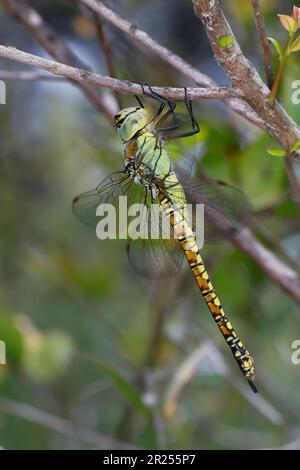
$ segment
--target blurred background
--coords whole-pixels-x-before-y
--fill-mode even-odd
[[[81,192],[93,188],[110,172],[122,168],[120,143],[107,117],[97,111],[78,88],[62,80],[24,81],[7,80],[7,103],[0,106],[0,191],[1,197],[0,278],[0,339],[6,343],[6,365],[0,365],[0,447],[11,449],[161,448],[180,449],[277,448],[300,440],[300,366],[292,363],[292,342],[300,338],[300,308],[245,255],[230,243],[204,247],[203,254],[223,305],[244,342],[256,359],[258,395],[254,395],[241,375],[199,294],[191,274],[184,268],[178,276],[158,281],[149,281],[138,276],[128,262],[124,243],[120,241],[99,241],[93,233],[76,220],[71,209],[72,198]],[[230,111],[221,102],[200,100],[194,103],[194,111],[200,126],[200,165],[210,177],[221,179],[241,189],[251,201],[254,213],[250,228],[265,245],[294,270],[300,271],[300,241],[299,216],[293,203],[282,159],[267,155],[266,148],[275,145],[269,137]],[[106,0],[108,5],[221,84],[228,84],[227,79],[216,63],[201,25],[194,15],[191,1]],[[109,74],[92,15],[69,0],[43,0],[30,3],[82,61],[98,73]],[[158,85],[195,86],[155,56],[109,24],[102,24],[110,48],[113,67],[118,78]],[[264,75],[251,3],[224,0],[224,8],[244,52]],[[13,18],[1,2],[0,11],[0,42],[43,57],[49,57],[21,23]],[[286,34],[278,22],[277,13],[291,14],[293,2],[266,0],[262,2],[268,34],[283,43]],[[300,107],[291,103],[291,83],[300,78],[299,57],[295,54],[289,61],[279,93],[289,114],[299,123]],[[24,66],[1,59],[1,70],[30,70]],[[136,102],[132,96],[119,95],[123,107]],[[104,91],[107,102],[113,98],[109,91]]]

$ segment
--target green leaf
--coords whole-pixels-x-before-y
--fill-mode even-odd
[[[297,139],[292,146],[290,150],[290,153],[294,153],[298,148],[300,145],[300,139]]]
[[[120,375],[118,371],[114,369],[111,365],[98,358],[99,357],[95,358],[90,356],[84,355],[83,357],[96,365],[96,366],[102,373],[104,375],[112,381],[123,395],[127,398],[134,408],[139,411],[146,415],[150,415],[150,408],[144,403],[137,390],[125,379]]]
[[[278,156],[282,157],[287,155],[287,153],[284,149],[276,148],[268,148],[267,151],[268,154],[272,156]]]
[[[233,43],[234,40],[232,35],[228,35],[221,37],[218,42],[221,47],[224,48],[228,47],[229,46]]]
[[[300,36],[298,36],[293,42],[289,48],[289,52],[295,52],[300,50]]]
[[[282,49],[280,43],[275,39],[271,37],[268,37],[268,40],[272,43],[276,50],[280,58],[281,56],[282,58]]]

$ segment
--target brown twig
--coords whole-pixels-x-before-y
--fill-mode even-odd
[[[87,68],[85,65],[60,38],[53,29],[48,26],[40,15],[35,9],[28,5],[25,0],[3,0],[3,2],[9,12],[17,18],[29,31],[32,36],[38,43],[44,49],[54,58],[58,61],[67,64],[80,68]],[[89,84],[82,81],[76,83],[82,90],[91,102],[95,105],[97,109],[105,114],[110,121],[111,121],[118,108],[117,104],[111,99],[109,103],[102,95]]]
[[[269,228],[267,226],[264,221],[260,221],[254,216],[251,221],[251,228],[255,233],[257,235],[265,241],[266,241],[268,246],[276,253],[280,255],[285,262],[293,269],[300,274],[300,262],[286,250],[281,241],[279,236],[275,233]]]
[[[65,77],[56,76],[50,75],[43,73],[31,71],[24,70],[16,71],[5,70],[1,70],[0,73],[0,79],[5,80],[10,80],[33,81],[43,80],[50,81],[59,81],[64,82],[66,81]]]
[[[101,19],[98,14],[94,12],[93,15],[97,31],[99,42],[103,51],[105,61],[109,75],[115,79],[116,75],[113,63],[112,56],[112,51],[108,42],[106,36],[104,32],[103,25]]]
[[[124,32],[137,41],[137,43],[146,47],[150,51],[158,56],[165,62],[177,70],[186,78],[190,79],[199,86],[214,88],[218,86],[216,82],[189,64],[180,57],[165,47],[159,44],[154,40],[144,31],[140,29],[135,25],[131,23],[109,8],[100,1],[92,0],[78,0],[83,4],[87,6],[93,11],[100,15],[103,19],[109,22],[119,29]],[[226,101],[235,112],[242,116],[250,122],[259,127],[265,130],[265,124],[257,115],[255,111],[248,106],[243,100],[229,97]]]
[[[265,72],[269,89],[271,90],[274,80],[274,75],[273,71],[272,58],[270,48],[270,43],[267,37],[263,15],[261,7],[259,0],[252,0],[252,3],[254,11],[256,24],[261,44],[262,54]]]
[[[256,265],[260,267],[263,272],[275,283],[279,286],[299,304],[300,304],[300,281],[297,272],[290,268],[259,242],[254,237],[250,230],[245,229],[233,239],[233,244],[243,251]]]
[[[95,85],[99,87],[105,87],[125,93],[143,95],[143,90],[141,85],[128,81],[124,81],[96,74],[85,69],[81,69],[47,59],[42,58],[38,56],[21,51],[13,47],[0,45],[0,57],[19,62],[46,70],[54,74],[63,76],[82,84],[88,84]],[[231,89],[224,87],[217,88],[186,88],[188,99],[200,98],[211,99],[216,98],[221,99],[225,99],[231,96],[238,96],[237,92]],[[153,91],[169,99],[183,100],[185,97],[185,89],[168,87],[163,88],[159,87],[153,87]]]
[[[297,206],[300,212],[300,188],[297,177],[295,173],[292,160],[290,157],[285,157],[284,160],[286,172],[288,176],[291,188],[292,195],[292,199]]]
[[[205,29],[216,59],[225,72],[231,80],[233,87],[242,91],[245,100],[257,113],[265,123],[268,132],[270,136],[278,141],[284,149],[289,150],[296,140],[300,138],[300,130],[296,123],[292,120],[280,104],[276,100],[273,104],[268,101],[269,91],[268,87],[264,84],[252,63],[244,56],[238,43],[221,9],[220,0],[193,0],[194,8],[196,16],[200,19]],[[228,45],[224,46],[222,38],[230,38]]]
[[[112,52],[104,30],[101,18],[97,13],[93,12],[93,15],[98,37],[99,43],[101,47],[109,76],[113,78],[117,77],[114,66],[112,58]],[[122,104],[120,98],[116,92],[115,97],[118,103],[119,109],[122,109]]]

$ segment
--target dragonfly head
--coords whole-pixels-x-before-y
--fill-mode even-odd
[[[115,117],[114,124],[117,128],[118,134],[123,142],[127,142],[132,138],[146,126],[149,120],[148,112],[144,108],[138,107],[130,107],[122,110],[117,113]]]

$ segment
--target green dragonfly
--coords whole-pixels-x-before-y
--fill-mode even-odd
[[[147,277],[154,278],[171,275],[180,269],[184,254],[186,259],[202,295],[215,322],[231,350],[234,358],[253,391],[258,392],[254,383],[254,360],[243,344],[224,311],[214,288],[211,282],[197,244],[192,218],[187,218],[185,207],[187,203],[203,204],[205,215],[205,239],[214,242],[220,239],[219,233],[223,231],[227,235],[236,236],[246,223],[249,212],[249,204],[241,192],[235,188],[210,182],[194,181],[187,175],[187,171],[174,163],[168,151],[166,141],[177,138],[190,136],[199,132],[199,127],[192,110],[192,102],[185,97],[185,103],[192,129],[185,131],[179,131],[178,116],[175,111],[175,103],[157,94],[147,85],[148,92],[143,85],[143,93],[158,101],[159,105],[155,113],[148,110],[137,96],[138,106],[123,109],[116,114],[114,122],[119,137],[123,145],[123,155],[124,169],[109,175],[94,189],[75,197],[73,201],[73,211],[80,221],[95,228],[99,219],[96,213],[98,205],[105,203],[117,205],[120,197],[126,195],[129,203],[143,202],[147,212],[144,220],[146,224],[153,224],[153,218],[150,221],[150,205],[156,204],[166,216],[168,227],[160,219],[154,222],[160,225],[161,233],[167,228],[172,230],[171,236],[155,239],[128,239],[128,255],[131,262],[138,272]]]

